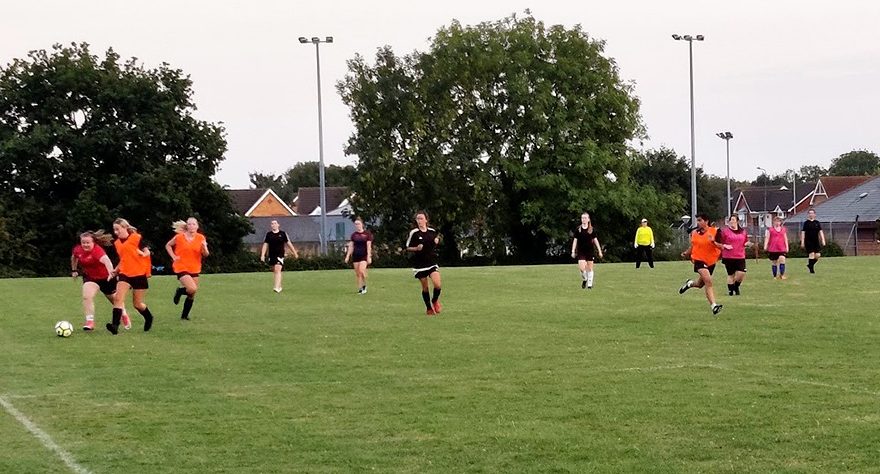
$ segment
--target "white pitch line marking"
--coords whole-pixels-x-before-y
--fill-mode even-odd
[[[77,474],[91,474],[91,472],[77,463],[71,454],[62,448],[45,432],[37,426],[3,397],[0,397],[0,405],[32,434],[48,449],[56,454],[70,470]]]

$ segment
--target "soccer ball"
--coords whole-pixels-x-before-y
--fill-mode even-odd
[[[68,321],[60,321],[55,324],[55,332],[57,336],[62,337],[68,337],[72,335],[74,328],[72,324]]]

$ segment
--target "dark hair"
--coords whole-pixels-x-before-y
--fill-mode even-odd
[[[414,218],[418,216],[420,214],[425,216],[426,220],[429,220],[429,216],[426,210],[419,210],[414,214]]]
[[[695,217],[703,220],[709,222],[710,220],[710,219],[707,213],[703,212],[702,213],[698,213]]]

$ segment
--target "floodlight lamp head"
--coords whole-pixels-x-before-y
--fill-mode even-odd
[[[312,43],[319,43],[320,41],[321,40],[317,37],[312,37],[311,40]]]
[[[675,40],[680,40],[682,39],[681,35],[677,34],[672,34],[672,38]]]
[[[299,37],[298,40],[299,42],[304,44],[307,43],[308,43],[308,39],[305,37]]]
[[[695,39],[698,41],[704,41],[705,38],[704,35],[696,35]]]
[[[690,35],[684,35],[683,38],[684,40],[691,41],[693,40],[693,37]]]
[[[333,43],[333,38],[332,36],[328,36],[325,38],[325,42],[328,43]]]

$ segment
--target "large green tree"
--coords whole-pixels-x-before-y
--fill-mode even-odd
[[[123,61],[111,48],[102,59],[91,53],[85,43],[31,52],[26,59],[17,59],[0,70],[0,203],[15,219],[6,223],[6,231],[19,241],[20,254],[4,257],[1,266],[47,274],[63,269],[77,234],[85,229],[108,228],[115,217],[124,217],[137,226],[158,250],[171,235],[170,222],[193,215],[201,220],[217,260],[241,249],[241,237],[249,231],[249,223],[235,215],[225,191],[211,179],[226,150],[223,128],[194,118],[190,78],[167,64],[147,70],[134,59]],[[161,264],[164,252],[156,251],[156,260]]]
[[[254,172],[249,174],[251,184],[256,188],[271,188],[283,199],[287,202],[291,202],[296,195],[300,187],[319,187],[319,162],[300,162],[279,175]],[[325,186],[351,187],[355,179],[356,167],[349,165],[345,166],[327,165],[325,169]]]
[[[874,175],[880,173],[880,157],[876,154],[870,151],[864,150],[855,150],[843,154],[833,160],[828,171],[831,176],[851,176]]]
[[[425,207],[446,237],[450,257],[458,252],[458,244],[481,253],[502,254],[511,251],[523,258],[563,253],[581,211],[590,211],[610,247],[624,246],[639,215],[665,213],[678,202],[632,179],[626,142],[644,134],[632,86],[621,79],[614,61],[604,56],[604,42],[590,38],[581,28],[548,27],[528,14],[468,27],[455,22],[437,31],[427,52],[397,57],[389,47],[379,49],[372,65],[359,56],[349,62],[349,75],[337,86],[357,128],[347,149],[356,151],[359,159],[355,207],[360,214],[380,220],[384,230],[403,235],[415,210]]]

